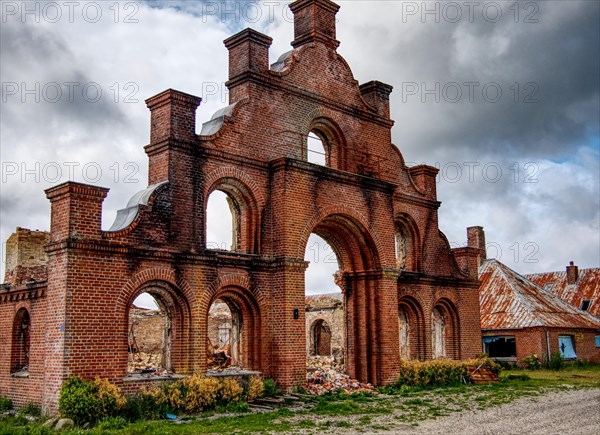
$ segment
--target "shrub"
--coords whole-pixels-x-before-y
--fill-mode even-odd
[[[531,354],[530,356],[526,357],[521,360],[523,364],[524,368],[531,370],[536,370],[541,368],[542,364],[541,360],[537,354]]]
[[[251,402],[258,398],[263,394],[264,390],[264,385],[262,379],[258,376],[251,376],[248,381],[247,385],[246,396],[246,401]]]
[[[227,412],[238,413],[245,413],[250,412],[250,406],[245,402],[242,401],[238,402],[231,402],[226,405],[225,409]]]
[[[263,382],[264,390],[262,396],[265,397],[274,397],[279,395],[283,392],[282,391],[274,380],[270,378],[267,378],[263,380]]]
[[[225,403],[235,402],[239,402],[242,398],[244,391],[243,387],[241,386],[239,382],[233,379],[226,379],[222,381],[220,388],[220,399]]]
[[[468,373],[466,364],[457,361],[443,360],[435,360],[422,362],[418,361],[412,362],[402,361],[398,383],[413,386],[441,386],[464,383],[468,378]]]
[[[29,402],[31,403],[28,403],[19,410],[19,414],[24,415],[28,415],[34,417],[40,417],[41,415],[41,409],[37,404],[33,403]]]
[[[551,356],[549,360],[545,361],[545,365],[544,363],[545,368],[547,368],[551,370],[563,370],[566,364],[564,359],[560,352],[556,352],[551,355]]]
[[[486,366],[496,373],[500,372],[500,368],[495,362],[488,358],[475,359],[462,361],[446,360],[442,359],[430,361],[410,361],[402,360],[400,366],[400,375],[397,381],[383,388],[382,391],[392,394],[400,394],[404,393],[412,387],[430,387],[453,386],[470,382],[469,375],[469,369],[473,367]]]
[[[172,384],[172,401],[173,407],[177,410],[189,413],[197,413],[202,411],[215,405],[217,400],[220,385],[219,381],[213,378],[196,375],[192,375],[176,382]]]
[[[163,418],[169,412],[165,403],[158,401],[155,395],[149,393],[148,390],[142,389],[139,394],[127,398],[126,403],[122,411],[122,416],[129,421],[148,420],[153,420]]]
[[[76,424],[93,423],[105,417],[116,416],[121,409],[125,404],[125,400],[119,389],[108,381],[97,378],[93,381],[84,381],[77,377],[71,376],[63,383],[59,398],[59,410],[62,416],[72,419]]]
[[[11,399],[1,396],[0,397],[0,411],[4,411],[9,410],[12,408],[12,403]]]
[[[125,406],[126,400],[118,387],[108,381],[108,379],[101,379],[97,377],[93,382],[97,389],[97,393],[102,407],[102,414],[106,416],[117,415],[118,412]]]

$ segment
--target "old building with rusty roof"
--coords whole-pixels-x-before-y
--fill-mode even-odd
[[[547,357],[557,352],[567,359],[600,360],[600,321],[590,314],[572,306],[551,292],[526,278],[495,259],[488,259],[483,262],[479,269],[481,321],[484,351],[494,358],[515,362],[534,354],[540,357]]]
[[[574,306],[593,315],[600,319],[600,268],[579,269],[572,260],[569,266],[567,266],[565,271],[549,272],[525,275],[527,279],[544,288]]]

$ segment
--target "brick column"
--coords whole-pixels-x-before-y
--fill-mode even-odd
[[[304,279],[305,271],[309,264],[304,261],[286,258],[280,266],[281,270],[275,273],[276,277],[273,282],[271,301],[271,319],[273,323],[271,331],[271,358],[270,362],[272,369],[273,376],[281,385],[285,389],[291,391],[294,386],[301,386],[305,384],[306,363],[305,306],[305,294]]]
[[[102,202],[110,189],[69,181],[46,190],[46,194],[51,203],[51,241],[54,242],[68,238],[77,239],[101,239]]]

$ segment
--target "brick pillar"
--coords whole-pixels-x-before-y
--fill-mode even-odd
[[[101,239],[102,202],[110,189],[69,181],[46,190],[46,195],[51,203],[51,241],[54,242],[69,238],[76,239]]]
[[[291,391],[294,386],[302,386],[305,382],[306,367],[305,296],[304,277],[308,263],[299,259],[295,260],[286,258],[281,266],[281,270],[276,272],[271,299],[271,320],[273,324],[272,333],[270,339],[271,347],[270,351],[272,372],[274,379],[286,390]],[[295,317],[296,309],[298,318]]]
[[[428,198],[433,200],[437,199],[436,182],[436,177],[439,171],[438,169],[430,166],[424,165],[420,165],[409,168],[409,172],[415,183],[420,190],[425,192]]]
[[[398,379],[400,367],[400,342],[398,308],[398,280],[399,274],[394,270],[390,270],[382,273],[380,277],[373,281],[377,288],[373,293],[377,295],[375,299],[375,305],[377,309],[377,348],[374,353],[377,361],[377,378],[372,380],[378,385],[385,385]]]
[[[258,76],[268,74],[269,68],[269,48],[272,43],[272,38],[265,35],[252,29],[248,28],[223,41],[229,52],[229,80],[226,84],[230,92],[230,103],[233,103],[249,96],[249,84]]]
[[[463,247],[452,249],[454,255],[460,268],[464,271],[468,273],[471,278],[476,279],[478,278],[478,268],[480,264],[480,252],[478,249],[470,247]]]
[[[149,157],[149,186],[164,181],[170,181],[170,176],[174,169],[173,165],[178,156],[172,149],[196,143],[195,125],[196,119],[196,111],[201,102],[202,98],[171,89],[169,89],[146,100],[146,104],[151,112],[151,125],[150,144],[144,149]]]
[[[329,0],[297,0],[289,5],[290,8],[294,15],[294,34],[295,38],[291,45],[296,48],[308,43],[320,42],[334,50],[341,44],[336,39],[336,15],[339,10],[340,6]]]
[[[379,115],[390,119],[390,95],[394,87],[378,81],[371,81],[360,86],[360,90],[363,97],[369,105],[375,109]]]
[[[169,221],[169,240],[173,241],[182,251],[196,251],[203,246],[203,203],[200,190],[202,186],[201,180],[202,162],[195,127],[196,110],[201,102],[201,98],[170,89],[147,100],[146,103],[151,112],[151,143],[144,148],[149,158],[149,186],[165,181],[169,182],[173,210],[172,217]]]

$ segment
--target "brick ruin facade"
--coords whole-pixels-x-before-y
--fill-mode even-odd
[[[399,312],[403,312],[409,324],[413,358],[431,359],[431,317],[434,310],[444,314],[449,358],[471,358],[481,352],[476,247],[453,249],[438,228],[437,169],[426,165],[407,167],[399,149],[391,143],[390,95],[393,87],[376,81],[359,85],[345,60],[337,53],[336,16],[339,6],[329,0],[299,0],[289,4],[294,16],[294,49],[269,66],[270,37],[248,28],[224,41],[229,53],[229,106],[215,114],[196,135],[195,118],[201,98],[170,89],[147,100],[151,115],[150,143],[145,148],[149,161],[149,187],[132,198],[109,231],[101,230],[102,203],[109,189],[69,181],[45,191],[51,205],[50,241],[44,246],[48,256],[47,277],[34,275],[32,281],[9,280],[0,293],[1,348],[16,350],[15,336],[28,318],[28,375],[15,377],[9,351],[0,355],[0,393],[19,403],[40,402],[45,412],[55,412],[61,383],[70,375],[106,378],[132,393],[145,382],[127,379],[129,311],[133,300],[144,291],[157,299],[170,318],[170,366],[178,375],[205,371],[208,309],[217,298],[234,307],[240,315],[244,365],[278,381],[286,389],[304,383],[306,351],[305,324],[304,253],[309,236],[315,232],[333,247],[341,267],[336,279],[343,292],[345,312],[345,368],[352,377],[381,386],[397,378],[400,362]],[[208,196],[216,189],[228,194],[236,213],[236,237],[232,252],[206,249],[205,213]],[[326,153],[325,166],[307,162],[307,136],[311,132],[321,139]]]

